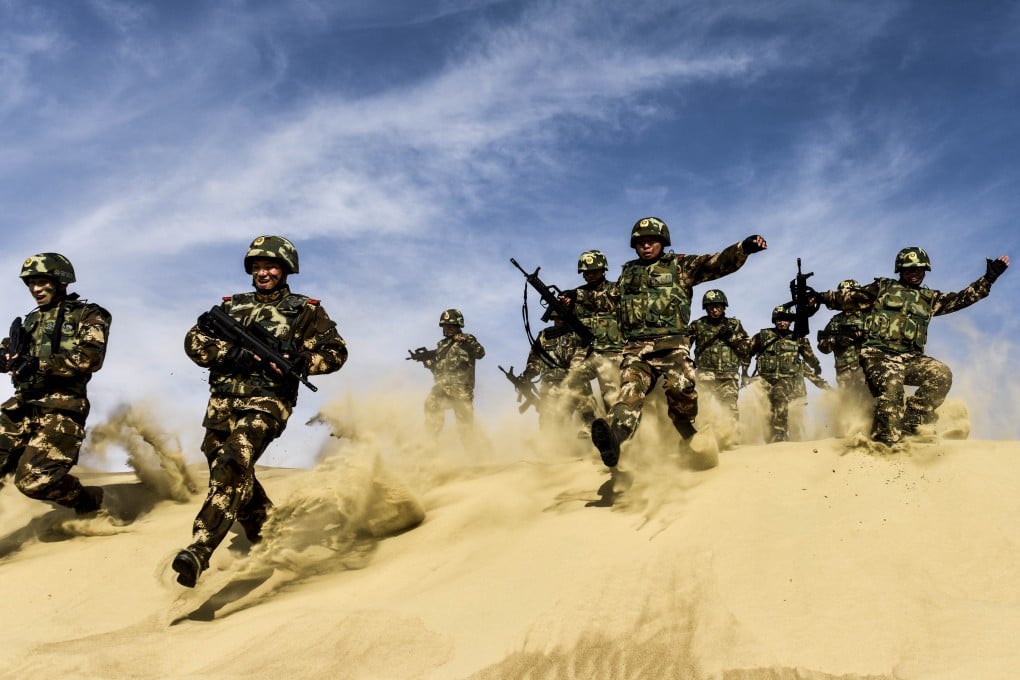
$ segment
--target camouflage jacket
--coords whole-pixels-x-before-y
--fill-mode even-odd
[[[749,356],[757,356],[755,374],[769,380],[780,378],[802,377],[803,371],[802,364],[807,366],[816,374],[821,371],[820,363],[813,351],[807,337],[796,338],[790,330],[781,332],[774,328],[766,328],[761,330],[750,339]]]
[[[738,378],[741,369],[747,362],[750,340],[739,319],[724,316],[718,319],[713,319],[706,315],[690,323],[689,331],[694,351],[695,361],[699,370],[713,372],[719,377]]]
[[[713,280],[736,271],[745,263],[747,256],[739,242],[713,255],[686,255],[669,252],[652,262],[635,259],[624,264],[619,282],[621,297],[620,329],[626,342],[653,341],[656,351],[687,346],[686,329],[690,319],[693,287],[697,284]]]
[[[592,347],[595,352],[619,352],[624,345],[619,323],[620,289],[618,283],[610,281],[603,281],[595,285],[587,284],[575,289],[573,311],[580,321],[591,330],[595,337]]]
[[[563,381],[567,376],[572,356],[580,345],[578,336],[566,326],[550,326],[539,332],[528,358],[526,366],[522,376],[531,379],[539,377],[543,383],[558,383]],[[557,365],[550,365],[549,358],[550,356]]]
[[[78,294],[71,294],[45,308],[38,308],[26,315],[22,325],[30,340],[30,353],[40,359],[39,371],[23,380],[14,381],[15,396],[4,404],[3,409],[24,404],[85,414],[90,410],[86,387],[93,374],[101,368],[104,362],[111,320],[109,312],[100,306],[79,298]],[[6,337],[1,344],[6,355],[10,339]]]
[[[433,358],[425,362],[425,366],[432,371],[436,386],[445,387],[453,386],[462,387],[473,390],[475,385],[475,362],[485,356],[485,351],[474,335],[461,333],[458,339],[447,337],[442,338],[438,343]]]
[[[924,352],[928,326],[932,317],[959,311],[986,297],[990,291],[992,283],[987,276],[982,276],[960,292],[945,293],[923,287],[910,287],[897,280],[877,277],[874,282],[863,287],[841,291],[827,291],[819,296],[830,309],[856,309],[864,313],[865,347],[874,347],[883,351],[895,353]]]
[[[306,361],[309,375],[332,373],[340,369],[348,357],[347,348],[334,323],[316,300],[292,293],[286,285],[270,293],[250,292],[223,298],[221,308],[244,326],[259,325],[278,339],[281,351],[291,356],[300,356]],[[296,402],[299,381],[293,378],[285,378],[267,366],[244,372],[225,360],[230,347],[228,342],[207,335],[196,324],[185,335],[185,352],[196,364],[210,370],[209,381],[212,397],[210,401],[229,399],[234,407],[268,412],[285,422]]]
[[[864,338],[864,316],[859,312],[850,313],[840,312],[831,318],[823,330],[817,333],[818,348],[821,352],[834,354],[836,372],[841,373],[859,368],[860,351]]]

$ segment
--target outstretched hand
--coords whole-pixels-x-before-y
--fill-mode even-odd
[[[1003,255],[994,260],[990,259],[986,259],[986,276],[993,282],[1009,267],[1009,258],[1007,255]]]
[[[767,241],[760,235],[753,235],[744,239],[741,244],[744,251],[749,254],[759,252],[767,249]]]

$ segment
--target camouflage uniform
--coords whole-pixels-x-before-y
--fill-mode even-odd
[[[669,418],[683,438],[688,439],[696,433],[693,424],[697,411],[694,363],[690,357],[688,338],[692,292],[695,285],[735,272],[744,264],[749,253],[765,247],[752,245],[756,237],[750,237],[713,255],[687,255],[665,252],[651,260],[635,259],[624,264],[619,283],[621,296],[620,323],[625,343],[621,368],[621,387],[619,400],[611,407],[608,420],[593,423],[592,438],[607,466],[615,466],[619,445],[633,435],[638,426],[644,399],[662,377]],[[639,244],[642,237],[656,235],[664,247],[670,245],[667,226],[657,218],[643,218],[632,228],[631,247]]]
[[[582,389],[576,393],[567,386],[568,367],[578,345],[578,336],[564,325],[557,325],[541,330],[528,357],[526,368],[521,376],[529,380],[539,378],[539,424],[541,428],[569,423],[574,411],[593,412],[591,387],[587,384],[587,393]]]
[[[109,312],[98,305],[62,292],[51,303],[27,313],[22,326],[29,339],[28,353],[39,362],[32,374],[12,375],[16,394],[0,406],[0,486],[7,474],[14,473],[14,485],[27,496],[56,503],[84,514],[98,509],[102,498],[101,487],[84,487],[69,471],[77,463],[90,407],[86,387],[92,376],[103,365],[111,320]],[[65,257],[45,252],[25,261],[22,278],[46,276],[45,261],[60,258],[70,273],[63,285],[74,281],[73,271]],[[10,337],[2,342],[3,370],[11,370],[13,361],[9,359]]]
[[[733,421],[737,421],[739,416],[738,403],[741,370],[746,366],[749,338],[739,319],[723,316],[716,319],[706,315],[690,323],[689,330],[697,366],[696,375],[698,384],[702,390],[714,396],[729,412]]]
[[[770,405],[770,442],[785,441],[789,438],[789,405],[792,400],[806,397],[803,369],[805,365],[816,375],[821,369],[820,362],[813,352],[808,338],[795,338],[792,330],[780,330],[776,328],[767,328],[761,330],[750,339],[749,356],[758,356],[755,373],[762,378],[767,386]]]
[[[829,291],[819,294],[820,300],[832,309],[857,309],[864,314],[863,326],[866,336],[860,354],[860,361],[868,386],[876,400],[872,437],[879,442],[894,443],[905,433],[915,432],[920,425],[933,422],[937,418],[935,411],[944,401],[952,384],[952,372],[945,364],[924,354],[930,318],[961,310],[988,296],[993,282],[1002,271],[994,271],[993,261],[989,260],[987,273],[959,292],[945,293],[922,286],[907,285],[902,279],[876,278],[873,283],[854,290]],[[896,272],[911,268],[930,270],[930,261],[923,249],[912,247],[901,250],[896,259]],[[917,386],[916,392],[904,401],[904,385]]]
[[[439,341],[432,357],[423,363],[433,374],[434,384],[424,404],[426,428],[434,438],[442,431],[445,410],[453,409],[462,441],[466,444],[472,443],[474,422],[473,404],[475,381],[475,362],[485,356],[485,350],[472,334],[459,333],[453,337],[444,337]],[[441,316],[440,325],[453,325],[463,328],[463,316],[456,310],[448,310]],[[451,321],[460,323],[444,324],[444,320]]]
[[[595,339],[590,347],[577,346],[570,360],[569,388],[586,407],[580,411],[586,434],[595,416],[593,400],[585,397],[591,394],[591,381],[597,380],[603,402],[607,408],[618,400],[621,380],[620,372],[623,344],[623,338],[619,322],[620,290],[618,283],[604,280],[599,282],[586,284],[571,292],[573,313],[593,334]],[[594,267],[604,270],[607,265],[604,255],[598,251],[587,251],[581,255],[578,272],[589,271]]]
[[[211,554],[224,539],[236,519],[251,542],[260,540],[262,527],[272,504],[255,475],[255,466],[271,442],[282,433],[297,401],[298,379],[280,375],[268,366],[235,357],[232,344],[211,336],[197,324],[185,334],[185,352],[196,364],[209,370],[210,396],[203,424],[206,431],[201,447],[210,469],[208,494],[193,523],[193,543],[177,557],[189,552],[200,561],[201,570],[207,568]],[[288,284],[284,283],[269,291],[257,290],[223,298],[221,309],[246,327],[260,327],[279,340],[282,352],[303,362],[309,375],[332,373],[340,369],[348,357],[347,346],[319,301],[291,292]],[[260,237],[253,242],[246,260],[246,270],[250,272],[249,259],[258,258],[259,245],[275,238],[293,248],[283,237]],[[289,271],[297,274],[296,250]],[[183,575],[178,580],[185,585],[195,584]],[[180,572],[176,559],[173,567]]]

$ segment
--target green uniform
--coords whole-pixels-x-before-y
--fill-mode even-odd
[[[770,405],[770,442],[785,441],[789,438],[789,405],[792,400],[806,396],[804,381],[804,365],[815,374],[821,371],[820,363],[815,355],[807,338],[795,338],[791,329],[781,331],[775,328],[767,328],[760,331],[750,339],[749,356],[757,356],[756,374],[762,378],[767,386]]]
[[[451,337],[445,337],[438,342],[433,358],[426,361],[425,365],[433,374],[434,384],[424,404],[426,427],[433,437],[437,437],[442,429],[445,411],[453,409],[463,443],[472,443],[474,422],[473,405],[476,361],[485,356],[485,350],[474,335],[461,333],[459,340]]]
[[[14,380],[15,394],[0,407],[0,485],[7,474],[14,473],[14,485],[27,496],[75,508],[83,489],[78,479],[69,473],[77,462],[90,408],[86,387],[93,374],[101,368],[104,362],[111,319],[110,312],[71,293],[26,315],[22,326],[30,338],[29,354],[39,359],[39,367],[33,374]],[[3,355],[7,353],[10,338],[3,340]]]
[[[574,291],[573,311],[578,318],[593,334],[595,339],[590,347],[576,346],[570,361],[569,389],[573,391],[582,406],[581,415],[585,431],[589,430],[595,415],[591,386],[592,379],[597,381],[603,402],[607,406],[616,402],[619,396],[620,382],[620,364],[622,356],[623,340],[619,319],[620,289],[616,282],[604,280],[596,284],[585,284]]]
[[[593,410],[591,404],[592,394],[590,385],[583,385],[575,391],[568,386],[567,381],[571,360],[578,346],[578,336],[566,326],[552,326],[540,331],[529,355],[522,377],[531,380],[539,378],[538,396],[540,403],[538,410],[540,427],[544,429],[550,426],[569,424],[574,413],[578,411],[582,413]]]
[[[741,371],[746,366],[749,338],[739,319],[723,316],[716,319],[706,315],[690,323],[690,335],[697,367],[696,376],[699,388],[704,393],[712,394],[729,412],[734,422],[739,418],[738,401]]]

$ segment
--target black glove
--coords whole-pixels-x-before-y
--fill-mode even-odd
[[[1009,265],[1003,261],[998,259],[986,259],[986,276],[990,282],[994,282],[1008,267]]]
[[[817,376],[821,375],[822,371],[820,364],[813,369],[815,375]]]
[[[749,254],[759,252],[765,249],[767,245],[760,245],[756,242],[758,238],[763,238],[758,235],[753,235],[744,239],[741,244],[744,251]]]
[[[9,370],[15,380],[22,381],[26,381],[39,371],[40,361],[38,357],[29,355],[27,356],[19,357],[9,362]]]
[[[294,359],[292,363],[293,369],[295,374],[303,378],[307,378],[310,370],[310,355],[306,352],[300,352]]]
[[[256,362],[254,355],[251,351],[237,345],[232,345],[225,355],[223,364],[227,368],[236,372],[250,372],[255,368]]]
[[[720,340],[725,341],[729,340],[733,334],[733,329],[728,324],[719,331],[716,337]]]

